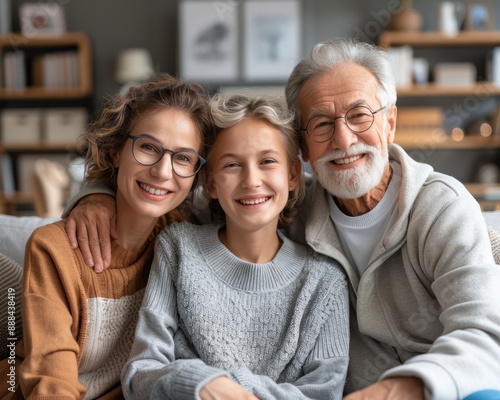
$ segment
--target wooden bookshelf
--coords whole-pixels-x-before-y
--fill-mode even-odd
[[[407,103],[409,108],[440,107],[443,111],[443,122],[432,125],[432,115],[422,117],[422,128],[417,123],[409,130],[397,129],[394,142],[409,150],[443,150],[454,152],[452,156],[458,160],[464,156],[464,150],[474,150],[483,151],[491,157],[492,151],[500,156],[500,133],[494,115],[488,117],[482,113],[485,122],[490,122],[494,131],[490,136],[484,137],[479,134],[467,134],[454,140],[448,130],[453,128],[451,121],[446,121],[446,108],[452,102],[460,102],[469,97],[485,99],[494,99],[500,95],[500,86],[484,80],[487,76],[486,67],[489,55],[494,47],[500,46],[500,31],[462,31],[452,35],[447,35],[440,32],[425,31],[419,32],[411,31],[385,31],[380,34],[378,44],[385,49],[409,45],[413,50],[414,57],[428,57],[431,79],[434,65],[443,62],[472,62],[478,69],[479,81],[472,84],[443,85],[431,81],[425,84],[412,83],[406,86],[399,85],[397,89],[398,98],[403,100],[400,104],[399,110],[405,109],[401,104]],[[480,188],[485,194],[493,185],[467,185],[483,207],[500,204],[500,199],[487,199],[479,192]],[[460,122],[453,122],[454,126],[464,131],[474,129],[466,116]],[[474,56],[468,57],[468,49]]]
[[[45,51],[50,52],[67,49],[75,49],[77,54],[78,86],[65,88],[51,88],[40,86],[32,86],[28,85],[24,88],[18,89],[6,89],[4,85],[0,87],[0,100],[53,99],[80,98],[90,95],[92,90],[91,53],[89,39],[84,33],[75,32],[59,35],[37,35],[29,38],[19,34],[0,35],[0,54],[3,64],[3,55],[7,52],[24,51],[28,53],[31,51],[41,52]]]
[[[89,111],[90,105],[90,98],[93,88],[91,46],[87,35],[80,32],[71,32],[59,35],[38,34],[29,37],[18,34],[0,35],[0,61],[2,74],[5,72],[5,65],[9,66],[9,77],[12,77],[12,65],[5,55],[17,56],[22,62],[24,76],[22,84],[15,88],[10,87],[13,80],[6,80],[3,74],[0,80],[0,113],[9,109],[39,109],[47,113],[54,109],[83,107]],[[26,183],[29,178],[29,167],[23,161],[39,158],[65,159],[77,152],[76,143],[58,143],[57,135],[49,136],[47,124],[44,129],[22,144],[9,144],[5,132],[0,132],[0,160],[8,166],[3,172],[0,163],[0,184],[4,173],[7,193],[3,193],[4,185],[0,185],[0,212],[18,214],[18,210],[27,210],[34,205],[34,193],[21,190],[30,190]],[[56,85],[48,84],[45,73],[52,70],[47,68],[47,55],[56,55],[56,74],[49,75],[52,78],[57,77],[60,71],[64,72],[64,79],[56,80]],[[2,125],[12,139],[17,133],[15,124],[8,128]],[[23,76],[17,69],[17,76]]]

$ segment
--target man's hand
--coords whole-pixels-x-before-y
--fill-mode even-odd
[[[109,266],[111,261],[111,239],[117,239],[118,235],[116,229],[116,215],[115,200],[112,196],[100,194],[93,194],[83,198],[71,212],[67,220],[66,227],[66,232],[71,245],[74,248],[80,247],[83,258],[89,267],[94,267],[95,272],[101,272]]]
[[[200,390],[199,395],[202,400],[259,400],[258,398],[249,392],[236,382],[227,377],[218,377],[209,382]]]
[[[393,378],[388,378],[353,393],[345,397],[344,400],[424,400],[424,384],[420,379],[412,377],[395,377]]]

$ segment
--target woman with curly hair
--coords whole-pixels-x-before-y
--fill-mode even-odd
[[[212,139],[214,130],[205,91],[198,85],[184,82],[165,74],[161,74],[150,81],[104,103],[84,138],[83,149],[85,156],[87,182],[110,181],[116,191],[116,238],[112,245],[112,261],[106,270],[98,274],[86,265],[80,250],[72,247],[65,232],[65,220],[39,228],[33,233],[27,245],[22,294],[23,338],[16,348],[16,358],[3,360],[0,371],[3,378],[14,368],[15,378],[11,380],[2,379],[0,393],[2,399],[42,398],[79,399],[114,399],[123,398],[120,382],[120,373],[131,348],[137,317],[152,263],[155,238],[161,230],[174,221],[184,220],[185,216],[179,208],[189,195],[195,183],[196,175],[205,163],[203,156]]]

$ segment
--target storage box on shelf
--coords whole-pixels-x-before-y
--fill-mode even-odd
[[[58,35],[33,35],[28,37],[18,34],[0,35],[0,163],[0,212],[17,213],[19,206],[30,206],[33,202],[29,167],[36,158],[47,158],[70,161],[69,155],[75,153],[77,137],[84,132],[88,116],[92,91],[92,67],[90,42],[86,34],[77,32]]]
[[[396,64],[396,76],[403,75],[398,82],[403,82],[398,88],[398,107],[402,114],[407,110],[412,117],[411,112],[420,109],[436,107],[441,109],[444,117],[442,126],[429,126],[428,118],[419,116],[422,126],[413,126],[411,130],[398,130],[395,137],[396,142],[411,151],[423,149],[421,153],[429,151],[454,152],[452,157],[457,158],[459,166],[464,160],[463,151],[478,152],[490,155],[494,151],[496,160],[500,159],[500,108],[495,105],[495,98],[500,95],[500,31],[463,31],[451,36],[438,32],[384,31],[379,38],[379,45],[388,50],[390,57],[404,57],[405,63]],[[491,133],[480,132],[478,123],[472,124],[464,115],[471,117],[472,113],[466,113],[457,106],[473,104],[476,112],[480,113],[490,107],[492,102],[497,111],[489,112],[485,121],[491,128]],[[422,83],[406,79],[413,73],[408,58],[424,59],[429,67],[429,81]],[[500,201],[500,192],[488,193],[488,201]],[[485,200],[474,185],[467,185],[478,199]],[[470,79],[475,69],[478,79]],[[401,65],[406,67],[406,71],[401,71]],[[451,103],[452,109],[446,106]],[[471,170],[470,176],[476,172]],[[447,119],[451,114],[454,118]],[[403,109],[409,105],[408,110]]]

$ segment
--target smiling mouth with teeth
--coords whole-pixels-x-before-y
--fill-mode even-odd
[[[270,199],[268,198],[259,198],[261,199],[243,200],[239,200],[240,203],[244,205],[252,205],[261,204],[268,201]]]
[[[358,160],[363,156],[361,155],[354,155],[356,156],[351,156],[339,159],[333,160],[332,160],[334,164],[341,165],[346,164],[354,162]]]
[[[144,190],[153,195],[165,195],[169,192],[166,190],[164,190],[156,189],[142,183],[140,183],[139,186]]]

